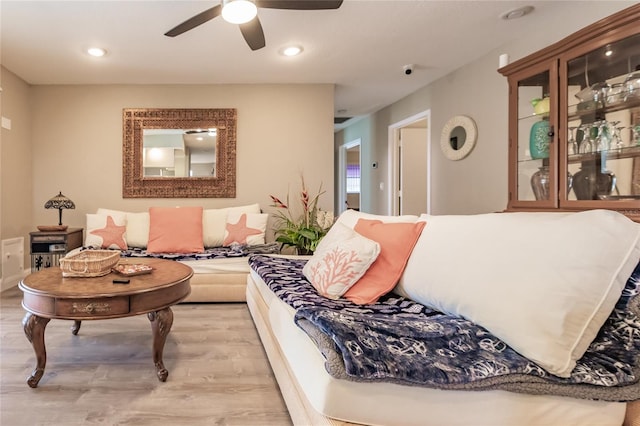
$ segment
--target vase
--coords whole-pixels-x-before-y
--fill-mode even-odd
[[[539,170],[534,173],[531,178],[531,186],[536,200],[549,200],[549,167],[545,165],[540,167]]]
[[[577,200],[596,200],[603,196],[607,196],[611,194],[615,187],[616,183],[616,175],[608,170],[602,171],[599,163],[583,163],[579,171],[574,174],[573,181],[573,187]]]
[[[548,120],[542,120],[533,124],[530,131],[530,139],[529,144],[530,154],[533,159],[543,159],[549,157],[549,145],[550,139],[549,135],[550,126]]]
[[[549,165],[542,165],[532,176],[530,181],[533,192],[536,200],[549,200],[549,184],[550,180],[549,171]],[[571,191],[573,184],[573,176],[569,173],[567,173],[567,194]]]
[[[296,251],[297,255],[303,256],[307,255],[310,256],[314,254],[314,251],[312,250],[300,247],[296,247]]]

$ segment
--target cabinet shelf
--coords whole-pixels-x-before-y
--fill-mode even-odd
[[[604,117],[606,113],[611,113],[640,107],[640,96],[635,95],[625,101],[617,102],[613,104],[597,104],[594,102],[592,107],[578,110],[579,106],[584,103],[569,105],[569,109],[568,120],[571,121],[585,118],[586,117]]]

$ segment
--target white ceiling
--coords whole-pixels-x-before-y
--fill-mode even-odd
[[[216,0],[42,1],[2,0],[0,4],[1,64],[31,84],[180,84],[335,83],[335,116],[352,117],[374,112],[456,69],[481,57],[512,40],[530,36],[551,26],[562,26],[569,23],[587,7],[597,20],[636,2],[630,1],[508,1],[345,0],[340,9],[327,11],[295,11],[264,9],[258,11],[266,37],[266,47],[257,51],[250,51],[237,27],[219,17],[175,38],[165,37],[163,33],[196,14],[220,2]],[[535,6],[534,12],[526,17],[509,21],[500,19],[501,13],[528,4]],[[278,55],[278,50],[290,42],[304,46],[303,54],[293,59]],[[92,44],[108,49],[108,55],[99,59],[89,57],[82,51]],[[415,64],[415,71],[408,77],[402,69],[405,64]],[[567,35],[577,28],[568,28]]]

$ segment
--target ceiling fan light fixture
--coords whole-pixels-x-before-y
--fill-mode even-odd
[[[235,24],[241,24],[249,22],[257,16],[257,7],[252,1],[246,0],[223,0],[222,17],[228,22]]]

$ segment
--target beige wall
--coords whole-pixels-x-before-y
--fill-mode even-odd
[[[427,110],[431,110],[431,214],[470,214],[504,210],[507,204],[508,92],[507,80],[497,72],[499,54],[508,53],[512,61],[521,58],[561,39],[585,26],[632,4],[631,2],[600,1],[583,3],[579,14],[572,13],[568,16],[557,15],[549,20],[544,30],[531,33],[526,39],[514,40],[423,88],[367,117],[361,119],[335,135],[336,151],[340,145],[357,138],[361,139],[363,166],[362,210],[373,213],[387,214],[389,210],[388,126]],[[460,161],[450,161],[445,158],[439,147],[440,133],[447,120],[456,115],[468,115],[476,121],[478,132],[478,143],[468,157]],[[371,169],[371,162],[378,162],[379,168]],[[384,183],[384,190],[379,189],[379,183]]]
[[[303,172],[309,185],[314,188],[322,181],[330,190],[333,186],[332,124],[333,110],[333,85],[238,85],[192,86],[33,86],[34,119],[32,123],[34,152],[33,225],[54,223],[57,214],[39,207],[50,197],[61,191],[75,202],[77,209],[63,212],[64,223],[75,226],[84,226],[85,214],[102,207],[133,211],[145,211],[151,206],[200,205],[210,208],[259,202],[263,209],[269,210],[269,194],[285,196],[289,185],[297,189],[299,174]],[[238,108],[237,149],[237,190],[235,199],[122,199],[122,109],[130,107],[205,108]],[[333,190],[322,199],[322,207],[333,209]]]
[[[322,182],[327,192],[321,199],[320,207],[333,210],[333,85],[191,85],[157,86],[28,86],[18,78],[8,79],[5,74],[3,100],[7,103],[10,92],[16,93],[14,128],[9,139],[3,130],[2,196],[3,206],[2,222],[3,238],[22,235],[28,240],[28,233],[38,225],[57,223],[57,211],[43,209],[44,202],[61,191],[75,202],[76,209],[63,211],[63,222],[72,227],[85,225],[85,214],[102,207],[132,211],[146,211],[150,206],[197,205],[213,208],[258,202],[266,212],[271,212],[269,194],[285,197],[290,186],[292,193],[299,190],[299,177],[302,172],[309,187],[315,190]],[[236,108],[238,112],[237,145],[237,190],[235,199],[122,199],[122,108],[190,108]]]
[[[7,119],[11,120],[11,130],[2,128],[0,139],[0,240],[23,236],[25,240],[25,265],[29,265],[28,260],[28,232],[34,229],[31,225],[32,207],[32,154],[30,121],[31,117],[30,87],[21,79],[3,67],[0,70],[2,82],[2,91],[0,95],[1,105],[1,115]]]

